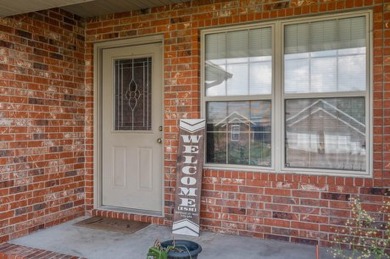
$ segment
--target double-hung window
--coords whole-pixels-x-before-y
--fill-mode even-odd
[[[227,28],[216,28],[202,31],[202,56],[203,112],[207,123],[205,164],[210,167],[299,172],[341,175],[370,175],[370,123],[370,11],[356,13],[331,15],[255,24]]]

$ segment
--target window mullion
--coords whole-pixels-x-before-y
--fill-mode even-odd
[[[233,101],[244,101],[263,100],[268,100],[272,99],[272,95],[254,95],[250,96],[227,96],[209,97],[204,97],[204,101],[207,102],[213,101],[215,102],[222,101],[220,102]]]
[[[326,93],[310,93],[294,94],[296,93],[288,94],[284,94],[284,99],[301,99],[320,98],[324,98],[343,97],[358,97],[365,96],[366,94],[366,92],[358,91],[354,92],[346,92]]]
[[[372,19],[365,19],[369,22],[366,23],[366,46],[368,55],[366,55],[366,72],[367,70],[366,85],[368,86],[366,90],[366,111],[365,109],[366,115],[366,125],[369,125],[366,138],[367,143],[371,143],[367,147],[368,153],[366,157],[366,169],[368,173],[373,167],[373,108],[373,96],[372,91],[373,73],[372,68],[373,70],[373,40]]]
[[[283,101],[284,103],[283,96],[283,40],[284,42],[283,28],[280,22],[277,22],[274,27],[273,40],[273,55],[274,59],[273,66],[274,75],[273,82],[273,98],[272,102],[273,106],[272,113],[272,122],[273,144],[272,148],[273,152],[273,159],[272,164],[276,171],[276,172],[280,172],[283,166],[282,165],[284,162],[283,154],[284,138],[284,129]]]

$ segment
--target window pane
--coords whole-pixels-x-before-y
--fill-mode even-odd
[[[286,128],[285,159],[287,168],[309,168],[343,170],[360,171],[365,171],[366,167],[366,147],[365,100],[362,96],[357,98],[345,98],[311,99],[285,100]]]
[[[248,63],[246,59],[243,63],[242,60],[230,59],[227,63],[227,71],[231,74],[233,75],[231,79],[227,80],[227,96],[242,95],[249,95],[248,80],[249,80],[248,76]]]
[[[338,60],[338,64],[339,70],[338,68],[339,89],[342,91],[349,91],[347,90],[356,91],[360,91],[365,90],[366,80],[366,57],[364,53],[364,55],[358,54],[351,55],[340,57]]]
[[[322,51],[349,48],[358,48],[366,46],[366,18],[362,16],[358,17],[341,19],[336,19],[324,21],[286,25],[284,29],[285,36],[284,41],[284,53],[287,54]]]
[[[250,64],[249,73],[251,76],[249,79],[249,91],[250,95],[254,95],[269,94],[271,93],[272,77],[272,62],[271,57],[266,57],[268,58],[258,59],[258,61],[254,61]]]
[[[337,92],[337,72],[336,59],[332,57],[316,57],[311,59],[311,87],[310,92]]]
[[[284,85],[286,93],[294,93],[299,89],[299,93],[306,93],[310,92],[310,70],[309,61],[307,57],[309,55],[294,54],[286,56],[285,63],[285,72],[284,81],[285,81]]]
[[[226,68],[226,64],[224,62],[222,65],[214,64],[210,62],[206,62],[205,67],[205,79],[206,95],[209,96],[226,96],[226,80],[227,80],[233,76],[232,74],[228,73]]]
[[[284,89],[285,93],[322,93],[356,91],[365,91],[367,86],[366,81],[366,20],[364,16],[359,17],[347,18],[288,25],[284,26]]]
[[[363,50],[356,50],[346,49],[342,51],[325,51],[309,53],[290,54],[285,56],[285,93],[308,93],[331,92],[354,91],[361,91],[365,89],[366,81],[365,71],[366,71],[365,59],[366,57]]]
[[[262,28],[260,29],[251,29],[211,34],[207,35],[205,39],[206,44],[205,59],[205,80],[206,96],[236,96],[266,94],[271,94],[272,88],[272,32],[271,28]]]
[[[285,55],[284,81],[285,93],[315,93],[336,92],[359,91],[365,91],[366,87],[366,58],[365,47],[358,49],[347,49],[332,51],[326,51],[306,53],[292,54]]]
[[[207,152],[206,157],[207,163],[228,164],[252,165],[271,167],[271,101],[244,101],[242,102],[207,102]]]
[[[211,34],[206,36],[205,43],[206,46],[205,51],[205,59],[208,60],[212,60],[225,59],[226,57],[226,33],[218,33],[214,34]]]
[[[242,31],[238,31],[230,32],[226,33],[227,44],[226,45],[227,49],[226,50],[227,56],[228,58],[232,58],[249,57],[248,40],[248,30],[244,30]]]

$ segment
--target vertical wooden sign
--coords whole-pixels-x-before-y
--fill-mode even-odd
[[[205,119],[182,119],[180,122],[179,145],[177,163],[177,175],[175,201],[174,219],[172,233],[194,236],[199,236],[200,208],[200,202],[202,175],[204,152],[204,145],[205,123]]]

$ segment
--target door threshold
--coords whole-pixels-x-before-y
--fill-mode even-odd
[[[104,205],[106,206],[101,206],[97,209],[100,210],[117,212],[121,212],[138,215],[149,216],[162,217],[163,215],[161,211],[142,210],[140,209],[133,209],[121,207],[112,206],[108,206]]]

